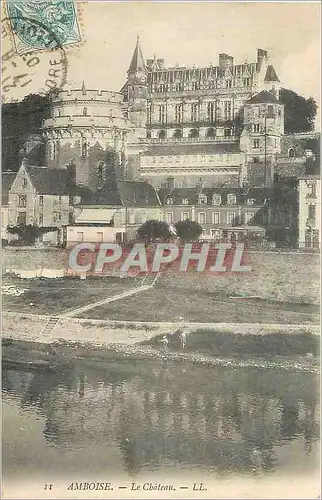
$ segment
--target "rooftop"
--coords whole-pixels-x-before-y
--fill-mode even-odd
[[[238,143],[227,142],[203,144],[195,143],[191,143],[183,144],[185,143],[166,144],[162,144],[164,143],[150,145],[146,151],[142,152],[142,156],[163,156],[184,155],[207,154],[239,153],[240,149]]]
[[[58,195],[67,195],[74,194],[76,187],[68,170],[66,169],[52,169],[44,167],[24,165],[25,168],[36,190],[39,194]]]
[[[8,204],[8,197],[9,191],[14,180],[17,174],[16,172],[11,172],[7,171],[9,172],[2,172],[2,180],[1,184],[2,184],[1,188],[2,192],[1,197],[1,201],[2,205],[4,205]]]

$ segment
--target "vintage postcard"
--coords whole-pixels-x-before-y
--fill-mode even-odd
[[[2,277],[2,499],[109,499],[320,498],[320,261],[321,237],[320,116],[320,2],[167,2],[145,1],[9,0],[1,2],[2,193],[1,204]]]

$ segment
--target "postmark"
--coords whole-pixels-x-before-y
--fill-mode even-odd
[[[1,80],[2,92],[2,102],[5,103],[18,101],[30,94],[36,94],[45,95],[52,91],[61,89],[66,82],[68,67],[66,53],[62,45],[60,40],[50,28],[33,19],[22,19],[24,26],[29,26],[30,31],[34,33],[35,39],[41,39],[43,44],[48,47],[43,50],[30,50],[24,53],[18,53],[15,47],[13,38],[12,25],[14,19],[4,18],[2,22],[2,76]]]
[[[33,50],[47,50],[54,47],[57,43],[61,46],[70,45],[81,41],[81,36],[78,24],[75,6],[73,0],[63,1],[58,0],[44,1],[40,0],[27,2],[25,1],[11,1],[6,4],[8,18],[10,22],[12,30],[15,49],[20,54]],[[55,34],[55,39],[51,35]]]

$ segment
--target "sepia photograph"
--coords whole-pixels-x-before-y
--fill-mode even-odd
[[[188,1],[2,0],[1,5],[1,259],[2,499],[185,499],[244,498],[255,499],[321,499],[320,456],[320,272],[321,230],[320,116],[321,94],[321,3],[306,1]]]

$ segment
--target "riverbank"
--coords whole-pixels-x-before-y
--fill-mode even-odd
[[[123,359],[129,356],[139,360],[147,357],[161,359],[171,359],[226,366],[230,363],[235,364],[240,362],[244,366],[271,366],[271,358],[274,357],[274,364],[295,367],[299,356],[311,370],[313,366],[318,366],[320,339],[318,325],[235,324],[179,323],[122,322],[71,318],[59,318],[51,331],[45,329],[51,318],[47,316],[7,314],[3,314],[3,358],[16,359],[17,354],[7,352],[10,346],[25,346],[23,359],[30,356],[36,345],[36,354],[39,350],[57,355],[57,351],[63,357],[67,351],[72,357],[105,358],[119,356]],[[181,349],[180,336],[183,331],[186,335],[186,347]],[[168,339],[168,347],[164,348],[161,340],[165,334]],[[44,350],[41,346],[47,346]]]

